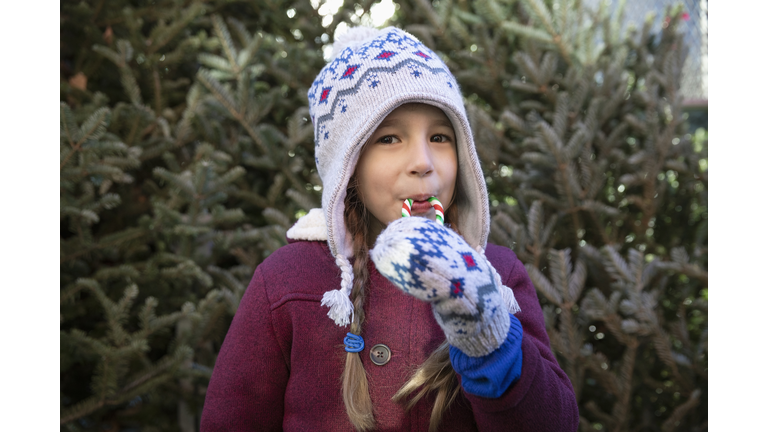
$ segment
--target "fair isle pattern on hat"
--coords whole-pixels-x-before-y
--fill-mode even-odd
[[[459,179],[465,199],[459,207],[458,223],[468,243],[474,248],[484,248],[490,228],[490,216],[485,181],[476,151],[458,83],[440,58],[416,38],[405,31],[392,27],[380,30],[369,28],[360,27],[351,29],[334,44],[335,58],[322,69],[308,91],[310,114],[314,126],[315,158],[319,175],[323,183],[322,206],[327,225],[327,239],[330,250],[342,272],[341,289],[327,292],[321,304],[330,307],[328,315],[340,326],[349,325],[353,309],[349,296],[352,288],[353,276],[349,260],[353,255],[352,240],[344,223],[344,200],[348,183],[353,174],[362,147],[379,124],[392,110],[405,103],[424,103],[440,108],[450,120],[456,133]]]
[[[439,66],[433,67],[427,63],[433,59],[434,54],[419,42],[406,36],[396,37],[396,32],[390,32],[385,40],[376,40],[354,52],[350,48],[346,48],[315,81],[308,94],[310,104],[316,103],[318,108],[322,105],[329,105],[327,112],[320,114],[321,110],[312,114],[312,119],[315,130],[315,144],[316,150],[328,141],[333,131],[329,124],[337,115],[343,114],[354,108],[355,101],[349,97],[356,93],[377,87],[383,78],[378,74],[393,73],[406,67],[414,78],[418,78],[428,72],[445,78],[445,91],[458,91],[458,84],[446,68]],[[353,54],[357,53],[361,59],[367,58],[365,53],[373,46],[382,46],[386,41],[401,47],[401,53],[391,49],[384,49],[372,60],[381,62],[382,66],[369,67],[364,72],[360,71],[362,64],[350,64]],[[405,58],[399,62],[392,62],[393,57],[416,49],[409,53],[416,58]],[[316,157],[316,163],[320,162]]]

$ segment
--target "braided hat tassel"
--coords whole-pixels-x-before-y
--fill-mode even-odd
[[[348,326],[354,318],[354,307],[350,299],[354,278],[352,266],[348,259],[341,254],[336,255],[336,264],[342,271],[341,289],[328,291],[324,294],[321,303],[322,306],[326,306],[330,308],[327,314],[338,326]]]

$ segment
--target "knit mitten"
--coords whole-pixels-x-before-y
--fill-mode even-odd
[[[380,234],[370,255],[379,272],[405,293],[431,303],[435,318],[445,333],[448,343],[471,357],[485,356],[498,348],[508,336],[510,317],[495,279],[489,262],[474,250],[455,232],[421,216],[395,220]]]

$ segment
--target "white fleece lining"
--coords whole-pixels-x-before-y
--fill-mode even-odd
[[[318,241],[327,241],[327,230],[326,221],[321,208],[314,208],[309,211],[309,213],[303,216],[287,231],[286,236],[290,239],[295,240]]]

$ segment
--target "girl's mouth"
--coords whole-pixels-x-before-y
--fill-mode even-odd
[[[414,200],[412,204],[411,209],[412,214],[425,214],[434,209],[430,202],[426,200],[420,201]]]

